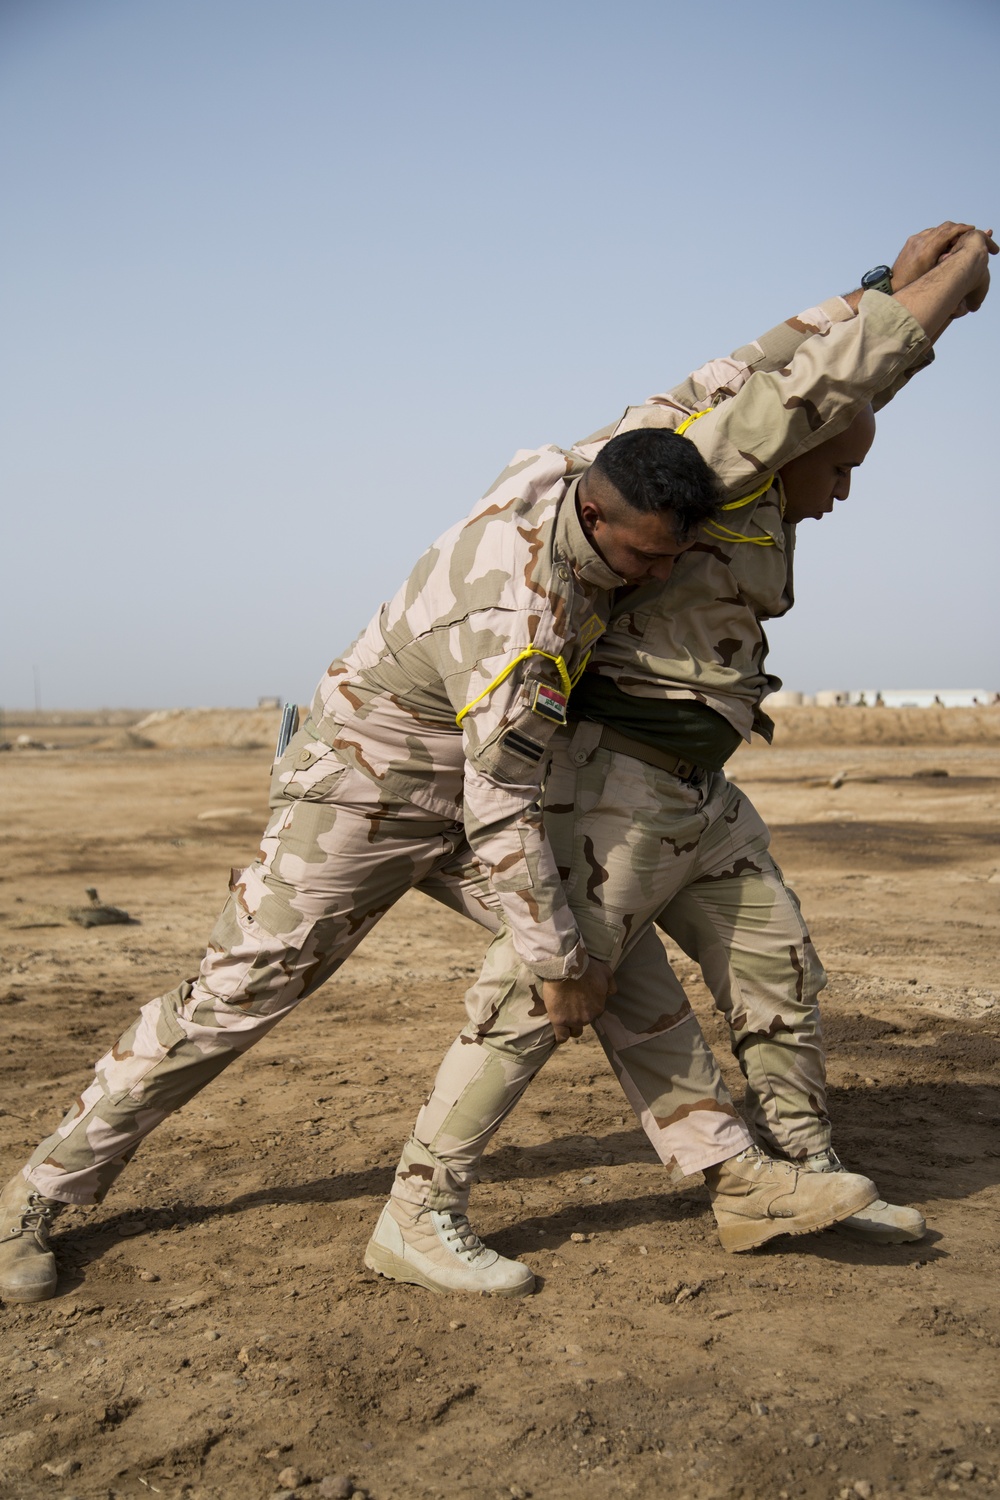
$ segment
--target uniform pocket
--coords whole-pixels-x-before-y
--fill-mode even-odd
[[[338,781],[349,768],[331,747],[321,740],[296,735],[274,770],[272,789],[272,806],[275,798],[321,802],[330,800],[335,793]]]
[[[185,984],[177,991],[153,1000],[142,1007],[138,1020],[116,1043],[105,1064],[104,1071],[112,1103],[119,1103],[128,1098],[142,1103],[145,1091],[144,1083],[152,1071],[160,1067],[177,1047],[186,1040],[186,1034],[177,1017],[176,1006],[184,991],[190,993],[190,984]]]
[[[589,956],[615,967],[620,960],[625,939],[625,924],[609,914],[600,917],[577,906],[575,912],[582,937]]]

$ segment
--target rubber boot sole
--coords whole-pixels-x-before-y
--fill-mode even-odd
[[[0,1301],[7,1303],[33,1303],[51,1299],[55,1294],[57,1287],[57,1278],[53,1278],[51,1282],[25,1287],[8,1286],[0,1283]]]
[[[399,1282],[417,1285],[437,1294],[454,1295],[464,1292],[482,1295],[509,1297],[518,1297],[530,1294],[534,1290],[535,1279],[532,1274],[527,1281],[510,1288],[454,1288],[441,1285],[412,1265],[371,1240],[364,1255],[365,1266],[384,1278]]]
[[[718,1235],[723,1248],[729,1253],[739,1253],[756,1248],[781,1235],[796,1236],[813,1233],[840,1223],[878,1200],[877,1190],[866,1191],[862,1189],[835,1212],[827,1210],[805,1217],[766,1219],[742,1219],[734,1214],[731,1222],[718,1222]]]
[[[855,1224],[850,1217],[847,1221],[838,1221],[832,1227],[836,1233],[849,1237],[857,1242],[863,1242],[881,1245],[888,1245],[919,1242],[926,1237],[926,1224],[921,1220],[921,1227],[909,1229],[902,1226],[880,1225],[863,1221],[862,1224]]]

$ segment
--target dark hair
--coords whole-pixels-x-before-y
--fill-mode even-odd
[[[717,478],[693,443],[667,428],[642,428],[618,435],[606,443],[593,462],[593,468],[612,484],[629,506],[640,512],[671,513],[678,539],[683,540],[700,524],[716,515],[723,499]]]

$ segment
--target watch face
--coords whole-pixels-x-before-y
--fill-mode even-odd
[[[862,288],[867,289],[878,286],[883,283],[891,285],[891,268],[885,265],[880,265],[865,273],[861,280]]]

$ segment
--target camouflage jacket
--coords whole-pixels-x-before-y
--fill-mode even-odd
[[[421,558],[406,583],[320,683],[312,707],[313,731],[343,759],[395,796],[445,818],[464,821],[469,841],[491,873],[522,961],[542,978],[576,977],[585,966],[586,954],[545,834],[538,804],[549,739],[564,718],[569,689],[610,616],[611,592],[621,584],[582,531],[575,504],[576,485],[588,462],[577,452],[548,447],[519,453],[468,517],[441,536]]]
[[[793,604],[792,565],[796,527],[782,520],[782,493],[775,470],[844,429],[868,402],[880,408],[933,354],[923,330],[897,301],[878,292],[867,292],[856,314],[841,297],[806,311],[726,359],[711,361],[671,392],[629,409],[619,423],[590,438],[580,449],[589,456],[614,433],[644,425],[677,427],[694,411],[704,412],[686,431],[721,480],[727,499],[720,520],[702,526],[694,547],[681,556],[667,585],[638,589],[623,598],[588,668],[612,678],[622,691],[641,697],[702,701],[722,715],[748,740],[753,727],[769,735],[773,725],[759,710],[760,700],[781,682],[764,670],[768,645],[761,621],[784,614]]]

